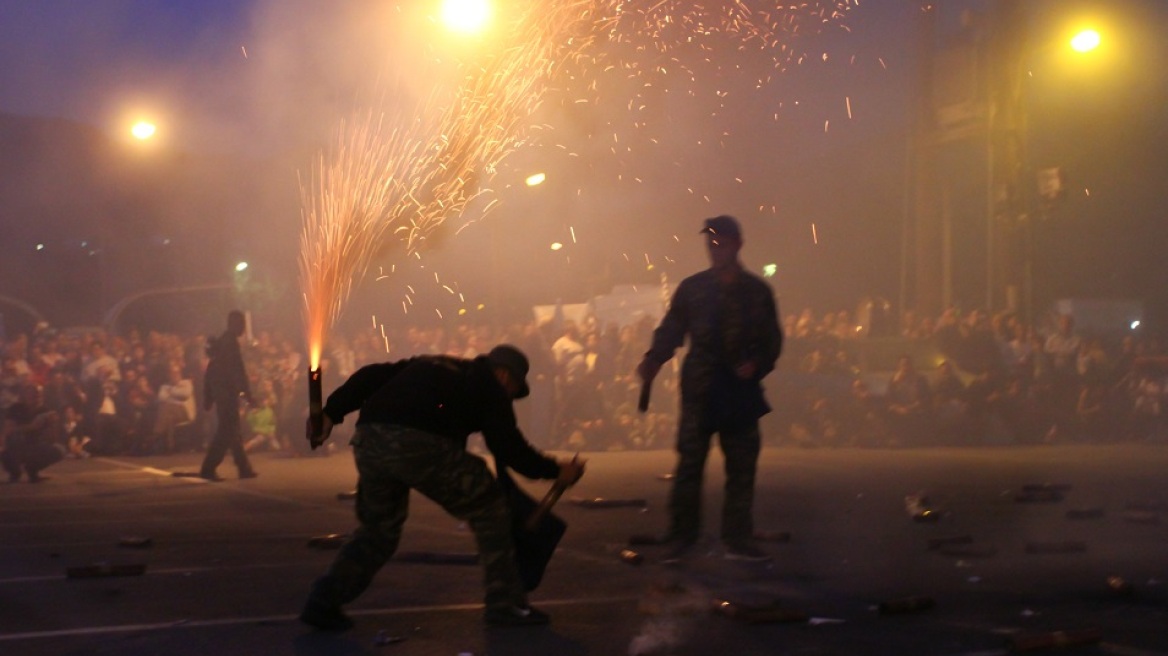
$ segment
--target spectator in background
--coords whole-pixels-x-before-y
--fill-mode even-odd
[[[0,413],[5,411],[20,400],[21,394],[20,388],[25,382],[24,378],[19,374],[16,364],[16,358],[5,351],[0,360]]]
[[[125,431],[126,444],[133,455],[148,455],[154,450],[151,440],[156,400],[156,394],[149,381],[139,368],[126,369],[121,386],[121,395],[117,402],[121,423]]]
[[[62,420],[62,441],[66,449],[66,456],[72,458],[89,458],[91,454],[86,448],[91,441],[87,428],[82,421],[80,412],[75,407],[67,406],[63,409]]]
[[[118,382],[107,378],[103,381],[99,379],[92,382],[95,387],[94,393],[86,395],[89,401],[86,413],[87,418],[91,418],[93,430],[93,446],[91,450],[98,455],[119,455],[126,449],[124,428],[118,414]]]
[[[938,368],[934,379],[930,386],[933,413],[936,419],[938,436],[943,443],[965,443],[969,436],[969,411],[965,385],[957,375],[951,363],[943,362]]]
[[[1072,377],[1075,369],[1076,360],[1082,340],[1074,331],[1074,318],[1070,315],[1062,314],[1057,318],[1057,330],[1046,339],[1044,346],[1044,351],[1050,358],[1055,373],[1061,376]]]
[[[157,408],[151,442],[161,447],[166,452],[173,452],[176,446],[174,436],[175,429],[194,420],[196,410],[193,380],[184,376],[180,362],[172,362],[167,369],[167,380],[159,388],[157,398]]]
[[[41,471],[63,458],[64,450],[60,445],[61,429],[59,415],[45,406],[43,392],[39,386],[29,384],[22,389],[21,398],[6,410],[2,432],[3,450],[0,454],[0,463],[8,474],[10,483],[18,482],[26,474],[30,483],[40,482],[45,479],[40,475]]]
[[[882,400],[871,392],[869,385],[863,379],[855,379],[850,386],[849,397],[844,407],[843,419],[841,423],[842,437],[845,445],[851,446],[868,447],[884,446],[888,438],[885,419],[886,409]]]
[[[278,435],[278,424],[274,396],[270,394],[262,394],[258,405],[249,408],[245,414],[245,417],[249,432],[249,438],[244,445],[244,450],[250,452],[266,445],[268,449],[276,451],[284,449]]]
[[[896,370],[890,380],[886,394],[886,407],[892,443],[902,445],[922,445],[928,437],[931,404],[928,383],[916,370],[910,357],[906,354],[899,358]]]
[[[83,360],[82,366],[81,379],[84,384],[91,384],[95,381],[103,385],[106,381],[121,382],[121,370],[117,359],[108,353],[104,344],[99,341],[93,341],[89,349],[89,357]]]

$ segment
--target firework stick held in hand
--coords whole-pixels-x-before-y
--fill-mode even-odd
[[[324,442],[323,429],[323,401],[321,368],[310,368],[308,377],[309,395],[309,415],[311,426],[310,446],[314,450]]]
[[[525,524],[525,529],[532,533],[535,530],[542,518],[549,513],[552,507],[556,504],[563,494],[571,485],[557,480],[548,491],[537,507],[528,518]],[[573,456],[572,462],[575,463],[578,459],[578,453]]]

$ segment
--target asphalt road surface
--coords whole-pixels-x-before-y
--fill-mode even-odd
[[[570,527],[533,602],[553,615],[550,627],[489,629],[481,623],[481,573],[476,564],[389,563],[369,590],[348,609],[358,626],[344,634],[318,634],[295,621],[308,587],[336,552],[307,546],[311,537],[348,531],[354,526],[352,504],[337,495],[354,487],[355,471],[346,448],[327,458],[254,457],[259,479],[239,481],[229,461],[219,470],[228,480],[216,484],[169,474],[198,467],[199,455],[64,461],[47,471],[49,481],[0,486],[0,654],[139,654],[221,656],[236,654],[357,655],[869,654],[959,656],[1005,655],[1033,635],[1059,631],[1049,640],[1058,654],[1168,655],[1168,448],[1161,444],[877,450],[766,448],[761,456],[755,514],[759,531],[789,532],[790,540],[762,543],[775,559],[767,565],[725,561],[717,539],[723,464],[716,450],[707,469],[705,536],[698,555],[678,567],[662,566],[660,546],[631,547],[644,557],[639,565],[621,559],[629,535],[662,533],[673,453],[666,451],[589,454],[588,475],[555,508]],[[402,551],[465,554],[474,550],[471,533],[432,503],[414,495]],[[720,599],[739,607],[776,606],[808,621],[751,623],[711,610]],[[880,613],[880,603],[927,596],[934,607],[900,614]],[[644,499],[648,506],[596,509],[574,504],[573,499]],[[921,495],[936,521],[914,521],[908,495]],[[1027,485],[1042,485],[1034,501],[1017,500]],[[931,540],[963,537],[967,541],[931,549]],[[1095,638],[1086,646],[1065,645],[1088,632]],[[123,546],[126,538],[149,538],[149,546]],[[547,482],[527,486],[538,499]],[[1058,548],[1069,553],[1030,553]]]

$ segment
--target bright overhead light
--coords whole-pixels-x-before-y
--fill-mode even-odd
[[[151,122],[145,121],[139,121],[132,126],[131,133],[136,139],[143,140],[149,139],[155,135],[157,131],[157,126]]]
[[[444,0],[441,10],[441,20],[452,31],[469,34],[481,32],[486,26],[490,18],[490,4],[488,0]]]
[[[1100,46],[1101,42],[1101,37],[1098,31],[1087,29],[1078,33],[1072,38],[1070,43],[1073,50],[1081,53],[1085,53],[1093,50]]]
[[[235,272],[243,272],[248,268],[249,264],[245,261],[240,261],[235,267]]]

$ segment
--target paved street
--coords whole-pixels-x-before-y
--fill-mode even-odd
[[[660,565],[658,547],[637,547],[645,562],[629,565],[618,556],[630,534],[661,532],[672,452],[590,453],[589,475],[556,508],[570,528],[533,602],[554,616],[550,628],[486,629],[480,620],[481,576],[477,565],[392,562],[350,610],[358,626],[342,636],[313,633],[294,620],[308,587],[335,552],[307,547],[309,538],[353,528],[352,503],[336,497],[353,486],[354,469],[345,450],[327,458],[256,457],[260,479],[239,481],[229,463],[219,470],[229,479],[221,484],[170,476],[171,471],[196,469],[199,455],[62,462],[48,471],[48,482],[0,486],[0,654],[165,654],[169,656],[252,654],[516,655],[533,654],[902,654],[983,656],[1008,653],[1011,638],[1044,632],[1098,629],[1101,641],[1059,653],[1145,656],[1168,653],[1168,447],[1140,445],[954,449],[856,450],[764,449],[760,468],[756,512],[759,530],[790,532],[790,541],[764,544],[776,559],[767,565],[725,562],[716,541],[722,460],[714,454],[708,469],[706,541],[698,557],[677,568]],[[414,496],[402,550],[465,553],[474,550],[470,533],[427,500]],[[812,622],[747,624],[709,611],[715,598],[752,606],[771,604],[808,614]],[[878,612],[878,603],[923,595],[936,602],[932,609],[889,616]],[[572,498],[646,499],[648,508],[591,509],[572,504]],[[144,563],[145,574],[67,579],[67,568],[97,565],[98,574]],[[1061,484],[1062,500],[1019,502],[1023,485]],[[909,494],[924,494],[937,522],[914,522],[904,504]],[[961,536],[972,539],[949,555],[930,549],[930,539]],[[1072,553],[1027,553],[1058,542]],[[150,538],[148,547],[120,546],[123,538]],[[1109,577],[1122,577],[1126,591],[1109,586]],[[375,645],[377,634],[405,640]],[[543,483],[528,486],[537,498],[547,489]]]

